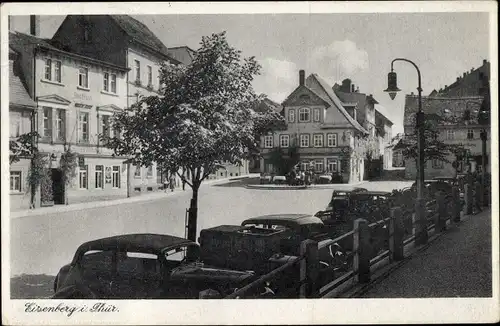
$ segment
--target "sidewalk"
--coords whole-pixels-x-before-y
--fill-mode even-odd
[[[123,198],[108,200],[95,201],[64,205],[58,205],[50,207],[43,207],[32,210],[27,210],[10,212],[10,218],[18,218],[42,215],[54,213],[74,211],[100,207],[103,207],[140,202],[157,200],[186,193],[191,191],[190,187],[186,185],[186,190],[184,191],[180,188],[176,188],[172,193],[169,188],[166,192],[163,190],[134,196],[129,198]],[[249,175],[238,177],[233,177],[221,179],[207,180],[202,182],[201,188],[208,186],[224,183],[227,183],[243,179],[255,177],[255,174],[249,174]]]
[[[435,240],[425,249],[414,254],[408,261],[385,277],[374,282],[360,297],[367,298],[412,298],[435,297],[445,298],[454,297],[492,297],[491,212],[490,208],[476,215],[468,216],[456,226],[450,226],[448,230]]]

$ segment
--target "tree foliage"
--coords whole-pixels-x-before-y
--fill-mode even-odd
[[[449,124],[453,123],[449,118],[436,115],[425,115],[424,126],[424,137],[425,141],[424,152],[424,162],[435,160],[450,163],[450,154],[456,154],[461,152],[465,147],[461,144],[453,144],[445,143],[440,137],[440,129],[436,126],[448,123]],[[418,133],[416,128],[410,132],[405,134],[405,136],[398,143],[398,147],[402,149],[402,154],[405,159],[414,159],[418,164]]]
[[[21,135],[15,140],[9,140],[9,151],[10,149],[9,162],[10,164],[14,163],[19,162],[21,158],[31,158],[32,156],[37,150],[36,146],[33,146],[33,138],[35,138],[35,144],[40,135],[36,132],[26,133]]]
[[[270,154],[270,162],[277,170],[278,175],[284,175],[290,172],[300,161],[300,157],[297,146],[295,145],[289,147],[286,153],[283,149],[279,148],[275,148]]]
[[[255,135],[272,129],[279,115],[269,112],[257,113],[252,109],[257,98],[251,84],[254,76],[259,73],[260,66],[253,57],[242,59],[240,52],[229,45],[224,32],[202,38],[201,46],[190,66],[177,66],[166,63],[161,68],[161,82],[163,86],[159,95],[144,97],[128,110],[115,114],[113,121],[114,127],[122,131],[121,138],[100,136],[117,155],[129,156],[133,163],[146,166],[156,161],[168,170],[175,171],[184,166],[191,171],[191,182],[186,182],[191,186],[197,186],[222,162],[237,164],[254,152],[258,145]]]

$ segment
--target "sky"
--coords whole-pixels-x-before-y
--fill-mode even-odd
[[[243,56],[255,56],[262,67],[260,76],[255,77],[253,85],[256,93],[265,93],[271,99],[280,103],[298,86],[299,69],[304,69],[307,75],[317,73],[331,84],[350,78],[362,93],[372,94],[383,107],[383,114],[394,122],[393,135],[403,131],[402,121],[405,94],[417,93],[418,80],[416,70],[408,63],[396,62],[394,68],[398,75],[398,86],[402,91],[393,102],[383,90],[387,87],[387,77],[392,59],[402,57],[414,61],[421,70],[423,95],[428,95],[431,91],[451,84],[465,72],[482,65],[483,59],[489,60],[489,25],[487,13],[450,13],[384,13],[298,14],[215,14],[133,15],[133,17],[146,24],[167,47],[186,45],[194,49],[198,48],[201,37],[226,30],[229,44],[242,51]],[[51,38],[65,16],[41,16],[41,37]],[[13,21],[14,29],[28,33],[28,16],[18,16]]]

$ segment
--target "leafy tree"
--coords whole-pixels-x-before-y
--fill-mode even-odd
[[[9,162],[10,164],[14,163],[19,162],[21,158],[31,158],[33,154],[36,150],[36,146],[33,146],[33,138],[35,138],[35,144],[40,135],[36,132],[26,133],[21,135],[15,140],[9,140],[9,151],[10,149]]]
[[[464,148],[462,144],[448,144],[439,138],[440,132],[438,125],[455,123],[452,118],[439,116],[434,114],[433,115],[425,115],[424,126],[424,137],[425,141],[424,152],[424,163],[425,163],[431,160],[436,160],[447,163],[450,163],[450,154],[455,154],[460,153]],[[417,166],[418,164],[418,133],[416,128],[410,132],[405,134],[405,137],[401,139],[398,147],[401,146],[404,159],[414,159]]]
[[[242,59],[240,51],[230,46],[227,42],[225,32],[202,38],[201,45],[189,66],[177,66],[167,63],[163,64],[161,71],[161,87],[159,95],[144,97],[129,109],[115,114],[112,123],[114,128],[123,131],[120,138],[101,135],[101,139],[113,150],[115,155],[130,157],[132,163],[147,166],[156,161],[164,170],[174,171],[193,189],[188,222],[188,239],[196,241],[196,231],[199,189],[202,182],[224,162],[240,164],[255,153],[259,145],[255,136],[274,125],[275,114],[254,112],[253,106],[258,99],[252,87],[252,79],[259,73],[260,67],[254,57]],[[180,171],[180,167],[190,170],[189,181]]]
[[[289,147],[286,153],[280,148],[275,148],[270,154],[270,161],[273,166],[276,167],[278,175],[284,175],[289,172],[298,164],[300,160],[300,156],[298,152],[298,146],[294,145]]]

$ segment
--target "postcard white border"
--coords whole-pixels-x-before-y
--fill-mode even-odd
[[[492,322],[500,320],[499,301],[499,236],[498,200],[493,200],[492,214],[493,298],[465,299],[461,298],[439,299],[341,299],[306,300],[244,300],[110,301],[104,302],[119,306],[120,313],[79,313],[69,318],[60,313],[24,313],[25,302],[54,305],[54,300],[10,300],[9,268],[10,254],[9,246],[8,163],[7,157],[8,123],[8,87],[2,87],[1,131],[2,155],[1,175],[2,179],[2,309],[2,324],[45,325],[63,324],[86,325],[122,324],[126,325],[151,324],[266,324],[274,323],[289,324],[343,323],[348,324],[373,323],[441,323]],[[8,65],[7,15],[22,15],[37,14],[44,15],[87,14],[190,14],[283,13],[328,13],[419,12],[490,12],[490,46],[492,105],[491,147],[493,184],[493,198],[498,198],[498,146],[498,84],[497,3],[492,1],[423,1],[416,2],[294,2],[243,3],[239,2],[206,3],[51,3],[3,4],[1,8],[1,41],[2,85],[8,85],[8,76],[4,71]],[[62,301],[68,304],[90,305],[88,301]]]

